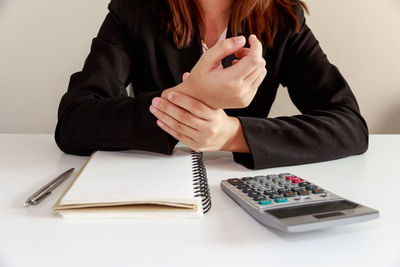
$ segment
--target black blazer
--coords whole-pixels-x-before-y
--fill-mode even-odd
[[[191,70],[202,54],[201,41],[198,32],[190,47],[178,50],[173,43],[171,35],[166,33],[156,9],[150,8],[152,0],[111,0],[108,13],[97,36],[93,40],[90,53],[86,60],[82,71],[75,73],[71,76],[67,93],[63,96],[59,108],[55,138],[58,145],[64,152],[82,155],[87,155],[96,150],[115,150],[136,149],[171,154],[177,141],[158,127],[155,118],[149,111],[152,98],[159,96],[163,90],[172,87],[181,82],[181,77],[184,72]],[[302,8],[297,4],[296,11],[302,26],[301,32],[297,32],[294,26],[281,27],[272,49],[264,48],[263,56],[266,60],[268,73],[251,104],[247,108],[226,110],[227,114],[240,118],[246,140],[251,150],[251,154],[233,153],[235,160],[247,167],[257,169],[270,167],[308,163],[334,159],[365,152],[368,145],[368,132],[366,123],[361,116],[354,96],[338,69],[329,62],[311,31],[306,24]],[[287,87],[292,101],[303,115],[289,117],[267,118],[279,84]],[[127,96],[126,88],[132,81],[135,97]],[[223,63],[227,67],[231,62],[232,58],[226,58]]]

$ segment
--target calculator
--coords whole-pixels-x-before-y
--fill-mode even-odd
[[[261,175],[252,177],[234,178],[221,181],[221,188],[225,192],[245,210],[260,223],[266,226],[289,232],[302,232],[341,225],[371,220],[379,217],[379,211],[343,198],[317,185],[298,176],[288,173],[283,173],[276,175]]]

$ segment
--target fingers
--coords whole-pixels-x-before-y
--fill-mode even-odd
[[[260,56],[262,56],[262,50],[263,52],[262,44],[254,34],[252,34],[251,36],[250,34],[249,40],[250,48],[249,55]]]
[[[243,48],[242,48],[235,52],[235,57],[240,59],[248,55],[250,50],[250,49],[245,47]]]
[[[238,37],[234,37],[226,39],[220,42],[219,42],[206,52],[206,60],[209,60],[209,63],[213,66],[214,66],[219,63],[226,57],[232,54],[233,54],[240,49],[243,48],[246,42],[245,38],[242,36],[236,36]]]
[[[212,119],[214,112],[213,114],[214,109],[211,108],[200,101],[196,99],[181,93],[177,92],[171,92],[167,94],[167,96],[168,100],[172,103],[184,109],[192,114],[197,117],[205,120],[209,120]]]
[[[157,125],[166,132],[176,139],[182,142],[191,148],[197,147],[197,143],[191,138],[181,133],[176,131],[172,128],[166,124],[159,120],[157,120]]]
[[[165,113],[160,110],[154,108],[154,106],[150,106],[150,111],[156,116],[159,121],[173,129],[183,135],[190,136],[194,136],[196,130],[183,123],[178,121],[172,117]]]
[[[191,128],[195,130],[199,130],[204,125],[204,121],[194,115],[188,111],[176,105],[165,99],[156,97],[154,98],[150,107],[150,111],[160,120],[167,124],[171,127],[175,129],[179,129],[179,132],[183,132],[191,136],[195,133],[188,128]]]
[[[251,35],[249,38],[250,48],[247,52],[243,51],[240,53],[247,53],[247,55],[242,58],[232,66],[224,70],[230,72],[231,77],[244,77],[241,79],[244,79],[258,68],[265,68],[266,63],[262,56],[262,45],[255,35]]]

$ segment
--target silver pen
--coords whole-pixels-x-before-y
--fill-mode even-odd
[[[25,201],[24,206],[35,205],[36,205],[49,195],[50,195],[51,191],[64,182],[70,175],[74,170],[74,168],[71,168],[63,173],[52,180],[47,184],[41,188],[31,196]]]

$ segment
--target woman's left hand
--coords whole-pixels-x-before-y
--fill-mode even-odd
[[[150,107],[150,111],[158,118],[157,122],[158,126],[178,140],[184,143],[195,151],[210,151],[227,150],[232,151],[235,144],[234,138],[238,131],[241,131],[241,125],[239,119],[234,117],[230,117],[221,109],[213,109],[196,99],[178,92],[168,91],[166,97],[167,99],[160,97],[154,98]]]

